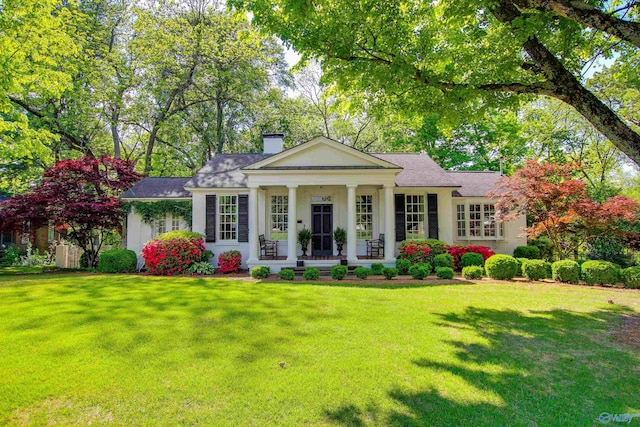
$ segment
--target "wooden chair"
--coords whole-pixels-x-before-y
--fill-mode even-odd
[[[277,257],[277,241],[266,240],[264,234],[259,234],[259,241],[261,253],[261,257],[263,255],[266,257]]]
[[[366,240],[367,250],[367,256],[370,258],[379,258],[384,257],[384,241],[385,237],[384,233],[380,233],[378,239]]]

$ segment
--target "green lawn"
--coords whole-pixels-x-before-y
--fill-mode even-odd
[[[0,277],[0,425],[201,425],[212,426],[323,425],[387,425],[398,426],[455,425],[592,425],[600,413],[640,413],[640,351],[614,343],[608,332],[620,325],[620,315],[640,312],[640,292],[551,285],[494,284],[397,287],[264,284],[201,278],[153,278],[140,276],[75,274],[65,275]]]

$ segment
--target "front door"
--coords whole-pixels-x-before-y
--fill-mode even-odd
[[[312,256],[329,256],[333,255],[332,228],[332,204],[312,204],[312,231],[313,235],[312,240]]]

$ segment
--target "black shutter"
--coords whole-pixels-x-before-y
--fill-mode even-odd
[[[205,240],[208,242],[216,242],[216,195],[206,195],[206,199],[205,208],[206,209],[205,216],[206,223],[205,228],[205,232],[206,236]]]
[[[248,195],[244,194],[238,196],[238,242],[248,242],[249,236],[249,218]]]
[[[427,210],[428,232],[428,237],[432,239],[438,239],[438,211],[437,194],[427,194]]]
[[[404,241],[406,238],[405,215],[405,194],[395,194],[395,241],[398,242]]]

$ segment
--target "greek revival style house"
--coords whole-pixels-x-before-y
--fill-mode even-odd
[[[323,266],[335,264],[345,258],[349,264],[367,265],[373,262],[394,263],[399,243],[407,239],[437,238],[451,244],[484,245],[498,252],[511,253],[516,246],[526,244],[526,239],[519,236],[525,226],[525,217],[503,224],[495,222],[493,202],[485,197],[500,175],[494,172],[446,172],[425,154],[377,154],[365,153],[321,136],[287,150],[282,151],[282,134],[271,134],[264,137],[264,154],[218,154],[191,178],[145,178],[125,193],[122,199],[131,201],[192,200],[192,230],[206,235],[206,246],[217,255],[233,248],[242,253],[244,267],[268,265],[273,273],[304,260],[305,266]],[[140,253],[145,242],[161,232],[189,228],[183,219],[170,217],[147,225],[134,209],[128,216],[126,240],[128,248]],[[303,256],[296,233],[303,228],[309,228],[313,235],[307,256]],[[339,226],[347,231],[346,245],[340,256],[330,233]]]

